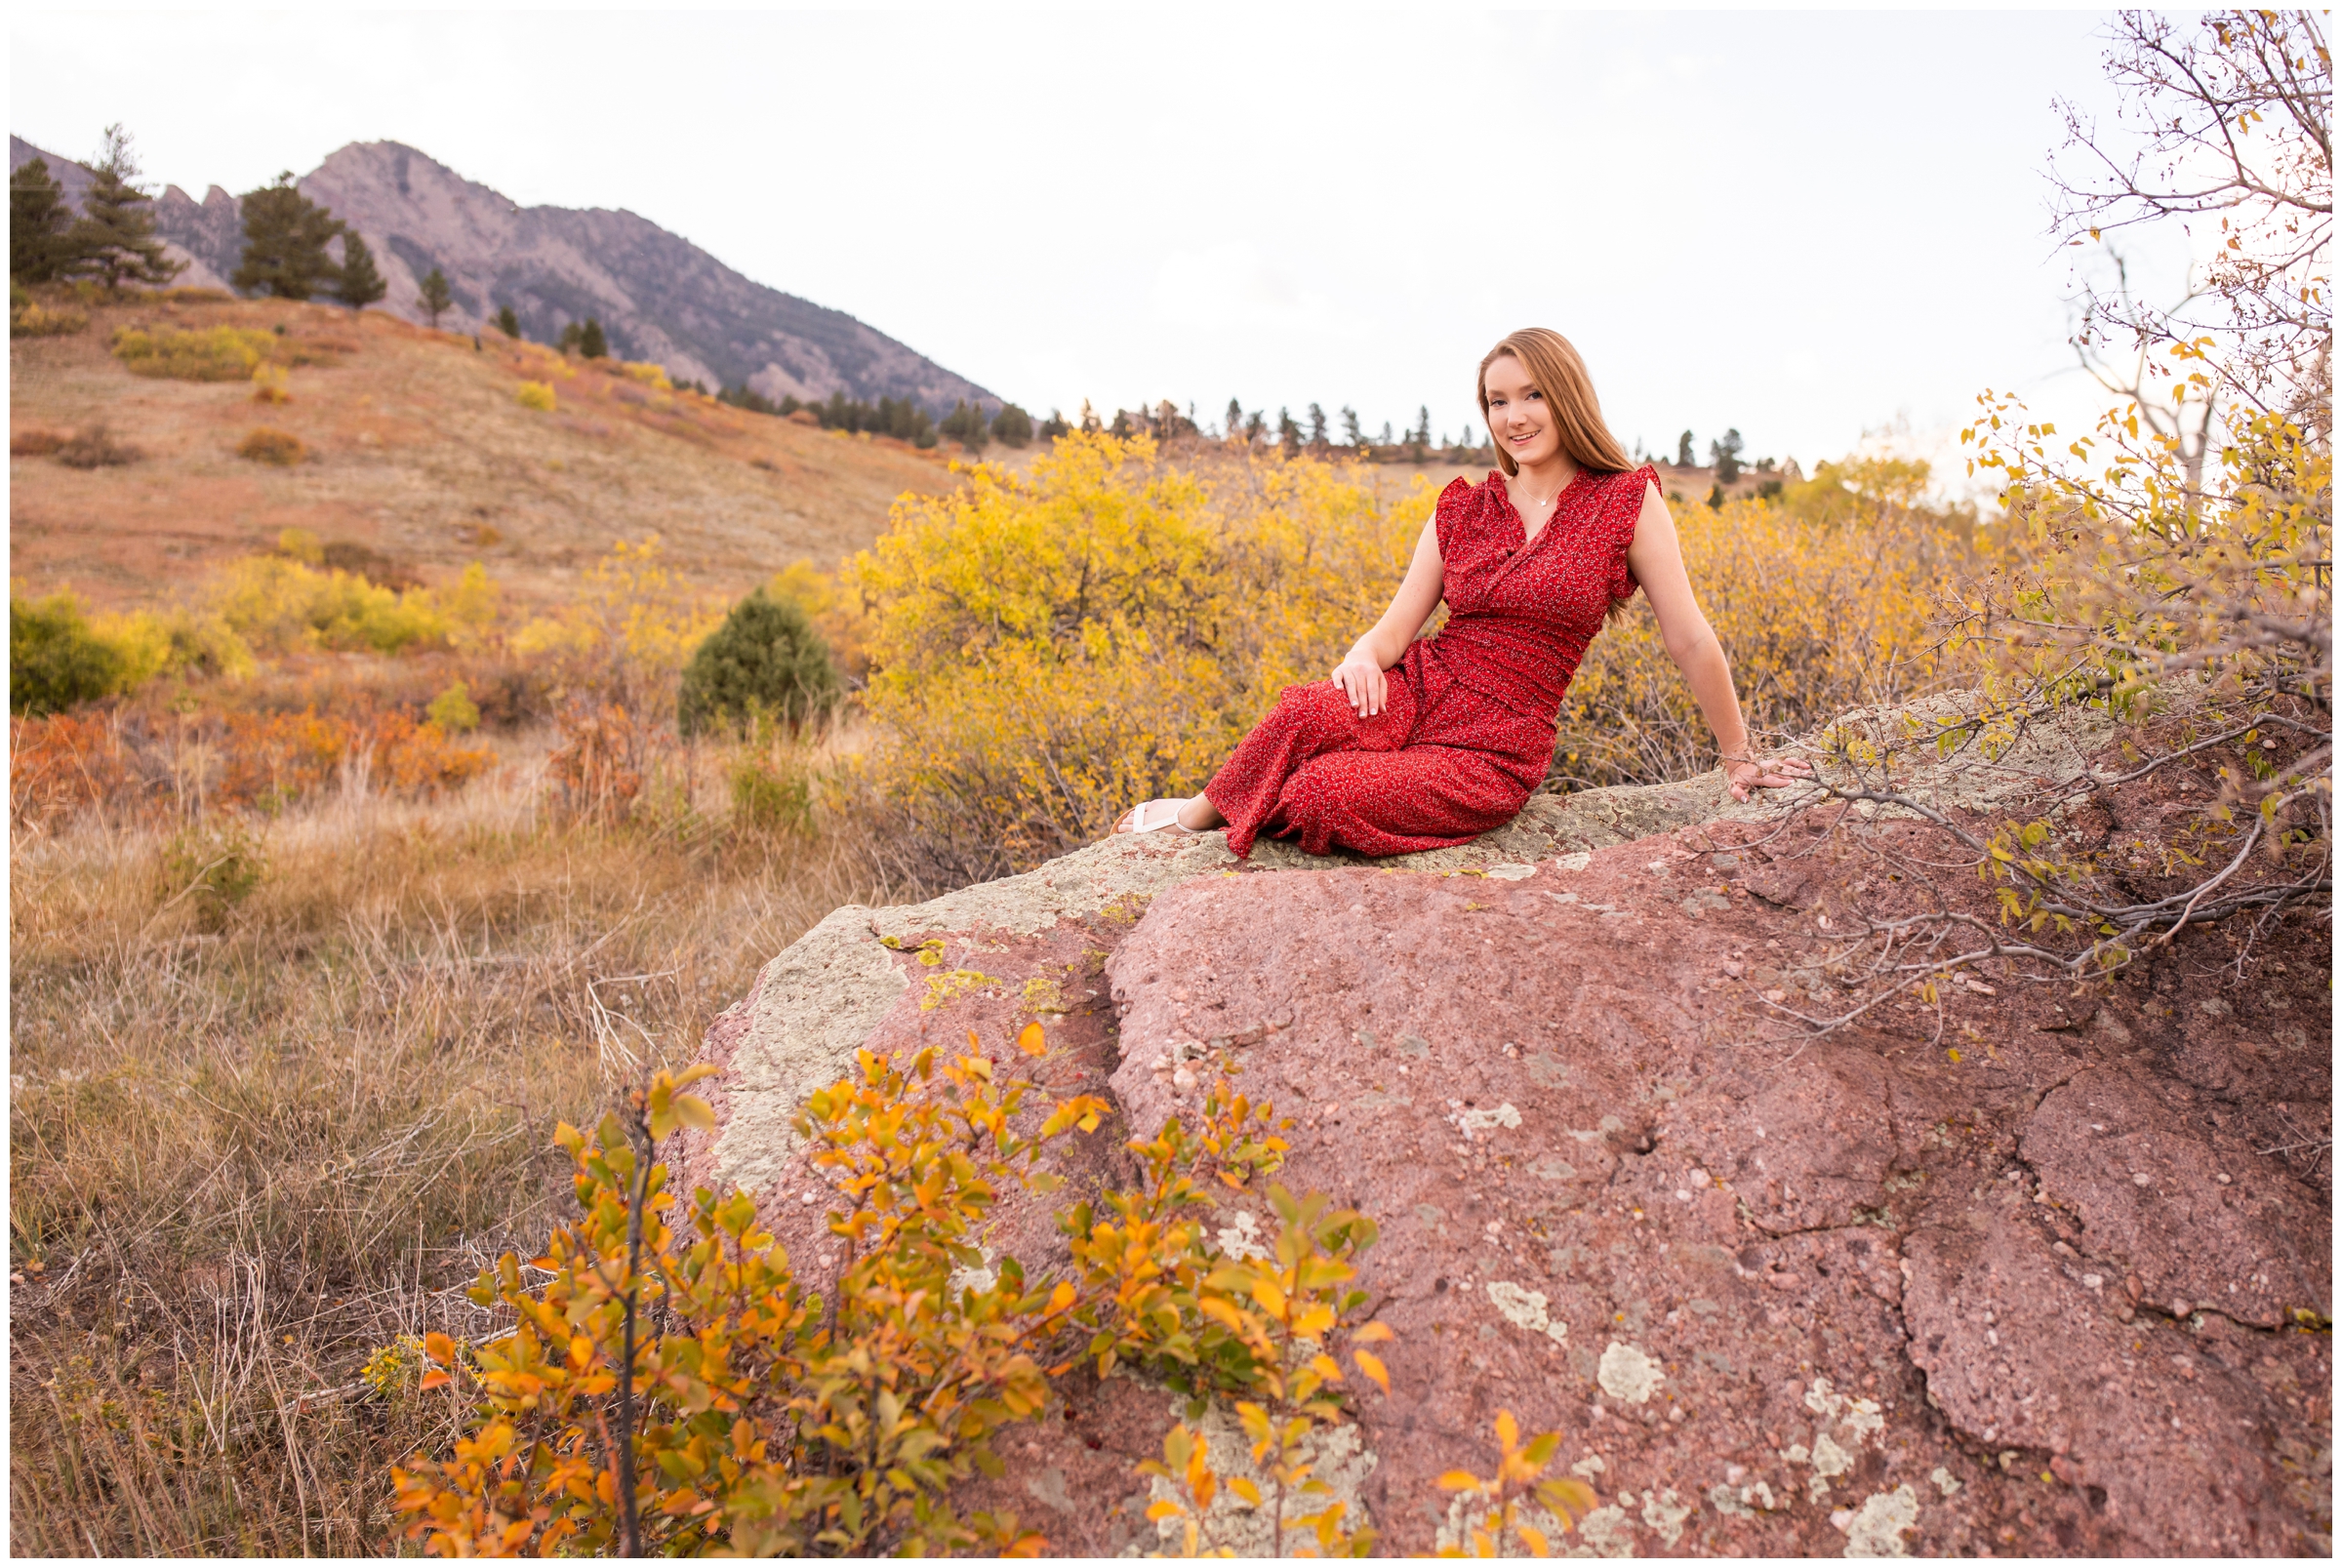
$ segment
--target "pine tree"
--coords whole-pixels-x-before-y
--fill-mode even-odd
[[[1428,406],[1419,406],[1419,416],[1417,427],[1410,437],[1411,442],[1418,446],[1428,447],[1431,442],[1431,426]]]
[[[150,197],[135,183],[138,171],[129,135],[119,123],[106,128],[101,160],[92,171],[94,179],[83,203],[83,216],[68,231],[65,242],[71,253],[71,270],[103,278],[108,293],[117,292],[125,281],[162,286],[178,275],[187,263],[168,261],[164,244],[156,235]]]
[[[433,331],[437,329],[439,318],[453,303],[452,291],[441,269],[435,265],[420,283],[419,303],[427,314]]]
[[[1012,403],[1004,405],[991,421],[990,430],[993,437],[1013,449],[1023,449],[1033,439],[1034,425],[1030,414],[1019,406]]]
[[[1312,449],[1322,449],[1326,445],[1328,432],[1328,419],[1321,406],[1313,402],[1307,406],[1310,422],[1309,441]]]
[[[609,356],[609,346],[607,338],[603,328],[596,317],[588,317],[581,330],[578,347],[581,357],[586,359],[596,359]]]
[[[951,412],[939,424],[940,433],[958,439],[964,448],[972,452],[980,452],[989,434],[988,423],[978,406],[959,399]]]
[[[686,737],[708,731],[751,731],[758,716],[794,730],[836,705],[840,684],[828,648],[798,606],[787,598],[774,598],[760,586],[731,611],[722,624],[703,641],[683,672],[678,704],[678,727]]]
[[[1232,397],[1229,403],[1225,418],[1225,432],[1228,437],[1232,439],[1240,433],[1244,416],[1239,400]]]
[[[1729,428],[1723,437],[1710,443],[1710,452],[1715,463],[1716,480],[1719,484],[1728,485],[1736,482],[1740,472],[1739,457],[1744,445],[1742,435],[1734,428]]]
[[[242,198],[245,248],[241,261],[228,281],[240,291],[299,301],[308,300],[337,270],[326,251],[331,239],[343,231],[344,225],[300,193],[289,171],[283,171],[273,184],[248,193]]]
[[[13,173],[11,179],[11,278],[24,284],[52,281],[71,257],[64,237],[73,218],[60,185],[50,175],[45,160],[35,157]]]
[[[495,321],[496,327],[508,338],[517,341],[522,337],[521,327],[514,308],[508,303],[499,306]]]
[[[1340,411],[1343,426],[1345,444],[1355,448],[1365,442],[1358,415],[1353,408],[1346,405]]]
[[[1279,438],[1289,456],[1299,455],[1304,437],[1301,427],[1293,419],[1288,408],[1280,407],[1277,426]]]
[[[1675,465],[1684,467],[1696,466],[1696,456],[1693,431],[1686,429],[1679,436],[1676,456]]]
[[[385,297],[388,288],[376,265],[373,254],[356,229],[347,229],[343,236],[343,261],[336,277],[335,297],[356,312]]]

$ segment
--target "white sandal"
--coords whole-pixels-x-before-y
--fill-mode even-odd
[[[1178,821],[1178,811],[1187,804],[1190,797],[1164,797],[1141,803],[1123,816],[1114,826],[1114,833],[1140,833],[1155,831],[1170,827],[1184,834],[1194,834],[1197,830],[1186,826]],[[1159,807],[1168,808],[1157,821],[1149,822],[1150,813]]]

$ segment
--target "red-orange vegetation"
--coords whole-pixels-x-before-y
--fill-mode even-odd
[[[139,792],[137,772],[112,716],[100,710],[11,720],[11,817],[16,824],[47,822],[86,808],[135,799]]]
[[[564,710],[559,720],[563,744],[547,761],[547,779],[558,791],[561,806],[569,817],[623,821],[642,788],[656,734],[622,704],[579,703]]]

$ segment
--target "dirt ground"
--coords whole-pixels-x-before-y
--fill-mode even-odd
[[[65,583],[103,607],[161,601],[212,564],[271,544],[288,526],[366,546],[429,579],[478,559],[522,601],[555,598],[617,540],[662,534],[673,564],[697,581],[737,590],[802,557],[826,568],[877,537],[899,494],[942,492],[954,483],[946,453],[919,453],[898,441],[847,437],[670,393],[502,338],[434,333],[383,314],[274,301],[222,302],[146,302],[97,309],[82,333],[12,342],[11,452],[31,432],[79,432],[99,423],[141,455],[128,464],[76,471],[49,456],[12,457],[10,529],[15,580],[39,592]],[[223,325],[279,333],[305,363],[289,370],[289,403],[260,405],[248,382],[204,382],[137,377],[107,350],[116,330],[137,325],[198,331]],[[282,469],[236,457],[237,445],[258,426],[290,431],[307,447],[308,460]],[[550,380],[557,405],[549,414],[522,406],[516,392],[524,380]]]

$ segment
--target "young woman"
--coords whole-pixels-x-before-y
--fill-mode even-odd
[[[1230,850],[1246,858],[1258,834],[1296,838],[1311,855],[1340,847],[1371,857],[1457,845],[1511,821],[1548,773],[1560,701],[1591,640],[1639,585],[1651,600],[1665,643],[1718,739],[1734,798],[1811,777],[1802,759],[1760,760],[1752,749],[1724,655],[1694,595],[1654,469],[1634,466],[1603,422],[1590,379],[1573,345],[1550,330],[1514,332],[1481,360],[1478,396],[1502,469],[1475,487],[1458,478],[1442,493],[1391,607],[1321,683],[1289,687],[1197,797],[1150,801],[1124,816],[1116,831],[1226,829]],[[1443,596],[1450,617],[1435,638],[1417,636]]]

